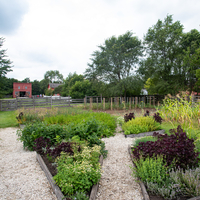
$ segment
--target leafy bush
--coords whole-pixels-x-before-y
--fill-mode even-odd
[[[178,126],[177,131],[174,135],[172,135],[168,136],[167,134],[163,135],[159,135],[161,134],[155,132],[154,134],[158,139],[158,140],[154,142],[150,141],[145,142],[140,142],[137,147],[134,147],[133,152],[134,157],[139,160],[141,156],[145,158],[150,157],[161,155],[162,155],[166,162],[169,167],[172,163],[174,159],[175,161],[176,167],[179,167],[185,169],[188,167],[196,167],[198,164],[199,160],[198,155],[199,157],[199,152],[195,152],[195,148],[194,141],[193,139],[189,139],[186,134],[181,128],[182,127]]]
[[[192,197],[200,196],[200,167],[199,167],[195,169],[189,169],[185,170],[181,169],[175,170],[170,171],[169,176],[170,174],[170,178],[174,181],[174,183],[182,186],[182,190],[184,191],[184,195],[191,197],[194,196]]]
[[[60,136],[63,140],[65,137],[65,139],[70,137],[70,135],[66,133],[66,131],[64,127],[58,124],[52,125],[48,125],[45,123],[43,123],[39,122],[41,123],[30,124],[25,126],[24,129],[21,129],[17,131],[17,134],[19,138],[19,140],[23,142],[23,147],[25,148],[26,146],[29,150],[33,150],[33,147],[35,144],[34,140],[42,136],[44,139],[48,138],[51,140],[52,144],[55,144],[56,142],[56,136]]]
[[[143,157],[138,160],[135,160],[134,162],[136,166],[136,168],[133,168],[133,173],[136,177],[140,177],[140,178],[144,183],[148,182],[157,183],[158,185],[162,185],[169,181],[169,175],[168,173],[169,167],[164,166],[166,165],[166,164],[162,156],[153,157],[149,157],[144,158]]]
[[[149,116],[150,113],[147,109],[146,112],[144,115],[144,117]]]
[[[160,128],[160,124],[153,119],[153,118],[149,116],[150,117],[138,117],[127,122],[122,125],[122,129],[124,130],[124,134],[126,135],[133,134],[137,134],[139,133],[152,131],[159,130]]]
[[[69,156],[64,153],[61,153],[61,155],[56,161],[58,164],[58,168],[57,166],[58,171],[57,175],[53,177],[57,184],[61,189],[64,194],[72,195],[76,192],[81,192],[85,193],[89,191],[92,186],[92,185],[97,183],[101,176],[100,164],[98,163],[100,152],[100,147],[96,145],[95,146],[91,148],[89,147],[85,147],[81,153],[76,152],[73,156]]]
[[[155,121],[161,124],[163,119],[162,118],[158,112],[156,113],[155,113],[153,117]]]
[[[33,150],[40,154],[44,154],[44,152],[45,154],[44,149],[49,149],[51,147],[51,143],[52,144],[50,139],[48,138],[43,138],[42,136],[40,137],[36,139],[35,139],[34,143]]]
[[[133,141],[133,145],[135,146],[139,146],[137,145],[141,142],[145,142],[144,143],[148,141],[153,141],[153,142],[157,140],[157,138],[152,136],[145,136],[147,137],[139,138],[135,139],[135,141]]]
[[[132,119],[135,119],[134,113],[128,113],[130,114],[125,114],[124,117],[124,121],[127,122]]]

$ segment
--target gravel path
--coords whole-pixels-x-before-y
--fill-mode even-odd
[[[17,140],[17,136],[16,134],[17,128],[6,128],[4,129],[0,129],[0,200],[56,200],[56,197],[52,191],[44,173],[36,160],[36,152],[25,151],[21,142]],[[131,170],[129,166],[133,164],[128,153],[128,145],[132,144],[134,138],[125,138],[121,132],[120,134],[121,129],[118,126],[116,136],[104,139],[108,152],[108,156],[103,162],[103,172],[98,191],[97,200],[141,200],[143,199],[139,185],[131,175]]]
[[[56,196],[54,195],[52,191],[45,175],[41,168],[36,160],[36,152],[25,151],[23,148],[23,144],[17,140],[17,136],[16,134],[17,128],[6,128],[4,129],[0,129],[0,199],[3,200],[56,200]]]
[[[106,149],[108,150],[108,154],[107,158],[103,162],[103,173],[101,178],[97,196],[97,200],[142,200],[143,198],[140,186],[131,175],[132,172],[129,166],[133,166],[131,159],[128,152],[128,145],[132,145],[134,138],[125,138],[121,132],[121,128],[118,127],[116,135],[113,137],[103,139],[105,143]]]

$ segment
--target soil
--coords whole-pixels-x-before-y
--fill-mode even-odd
[[[48,169],[52,176],[55,176],[57,174],[57,170],[56,165],[52,165],[52,162],[49,161],[45,155],[41,155],[42,158]]]

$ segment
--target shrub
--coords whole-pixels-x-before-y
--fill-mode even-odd
[[[85,147],[81,153],[76,152],[73,156],[69,156],[64,153],[61,153],[61,155],[56,161],[58,164],[58,168],[57,166],[58,171],[57,175],[53,177],[57,184],[61,189],[64,194],[72,195],[76,192],[82,192],[84,193],[89,192],[92,185],[97,183],[101,176],[100,164],[98,163],[100,152],[100,148],[99,146],[95,146],[91,148],[89,147]]]
[[[149,116],[150,113],[147,109],[146,112],[144,115],[144,117]]]
[[[69,136],[71,135],[67,135],[64,127],[58,124],[52,125],[48,125],[45,123],[43,123],[39,122],[41,123],[30,124],[25,126],[24,129],[21,129],[17,131],[17,134],[19,138],[19,140],[23,142],[23,147],[25,148],[26,146],[29,150],[33,150],[33,145],[34,147],[35,143],[34,141],[38,138],[42,136],[44,139],[48,138],[51,140],[52,144],[55,144],[56,142],[56,137],[57,135],[61,137],[62,139],[71,137]]]
[[[194,141],[193,139],[189,139],[186,134],[181,128],[182,127],[178,126],[177,131],[174,135],[172,135],[168,136],[167,134],[163,135],[159,135],[161,134],[155,132],[154,134],[158,139],[158,140],[154,142],[150,141],[145,142],[140,142],[138,146],[134,148],[133,152],[134,156],[136,159],[140,159],[141,156],[145,158],[154,156],[161,155],[163,156],[168,166],[172,164],[172,163],[175,158],[175,163],[177,168],[178,167],[185,169],[188,167],[196,167],[198,164],[199,160],[198,155],[199,157],[199,152],[195,152],[195,148]]]
[[[135,160],[134,162],[136,166],[137,167],[133,170],[133,174],[137,177],[141,177],[140,178],[144,183],[149,182],[157,183],[158,185],[162,185],[167,182],[169,182],[169,175],[168,173],[169,167],[164,166],[166,165],[166,164],[162,156],[153,157],[149,157],[149,156],[145,158],[141,157],[139,160]]]
[[[163,119],[162,118],[158,112],[156,113],[155,113],[153,117],[155,121],[161,124]]]
[[[131,134],[136,134],[144,132],[154,131],[155,130],[159,130],[160,128],[160,124],[156,122],[155,121],[152,117],[148,116],[150,117],[138,117],[127,122],[123,124],[122,129],[124,130],[124,134],[126,135]]]
[[[135,119],[134,113],[128,113],[130,114],[125,114],[124,117],[124,121],[127,122],[132,119]]]
[[[40,154],[44,154],[44,150],[45,151],[44,149],[48,149],[51,147],[51,143],[52,144],[50,139],[48,138],[43,138],[42,136],[40,137],[36,139],[35,139],[34,143],[33,150]]]

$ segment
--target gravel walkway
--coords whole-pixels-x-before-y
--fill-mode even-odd
[[[142,200],[143,198],[140,186],[131,175],[132,172],[129,166],[133,166],[133,165],[128,152],[128,145],[132,145],[134,138],[125,138],[121,132],[121,128],[118,126],[116,135],[113,137],[103,139],[105,143],[108,154],[107,158],[103,162],[103,173],[101,178],[97,196],[97,200]]]
[[[56,197],[52,191],[44,173],[36,160],[36,152],[25,151],[21,142],[17,140],[17,136],[16,134],[17,128],[6,128],[4,129],[0,129],[0,200],[56,200]],[[143,199],[139,185],[131,175],[131,170],[129,166],[133,164],[128,153],[128,145],[132,144],[134,138],[125,138],[121,132],[120,134],[121,129],[118,126],[116,136],[104,139],[108,152],[108,156],[103,162],[103,172],[98,191],[97,200],[141,200]]]
[[[0,199],[3,200],[57,200],[56,196],[54,195],[52,191],[45,175],[41,168],[36,160],[36,152],[24,151],[22,143],[17,140],[17,136],[16,134],[17,128],[6,128],[4,129],[0,129]]]

